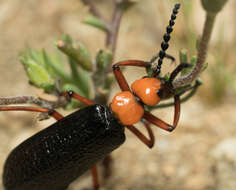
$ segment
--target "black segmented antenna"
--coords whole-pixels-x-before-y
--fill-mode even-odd
[[[166,29],[166,33],[164,34],[162,43],[161,44],[161,49],[157,55],[152,58],[150,62],[152,63],[159,57],[157,65],[156,64],[153,70],[154,74],[154,76],[158,76],[159,75],[161,70],[161,66],[163,62],[163,60],[166,55],[166,50],[168,49],[169,45],[168,43],[171,37],[170,38],[170,34],[173,30],[173,27],[175,23],[176,16],[178,12],[179,7],[180,9],[180,4],[175,4],[174,8],[171,15],[171,19],[169,20],[169,24]]]

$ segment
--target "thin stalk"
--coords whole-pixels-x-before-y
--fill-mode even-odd
[[[197,61],[195,66],[190,74],[178,78],[173,81],[173,85],[175,89],[191,84],[199,75],[201,72],[204,66],[206,59],[207,54],[208,46],[214,25],[216,16],[216,13],[213,13],[207,12],[206,18],[205,22],[202,36],[200,42],[198,50]]]
[[[32,96],[18,96],[14,97],[8,97],[0,98],[0,105],[4,105],[21,104],[34,104],[39,106],[42,107],[50,109],[54,109],[59,107],[63,107],[67,105],[68,102],[67,101],[63,96],[59,96],[57,101],[50,101],[40,98]]]
[[[111,24],[112,22],[111,27],[111,29],[107,32],[106,43],[106,47],[110,47],[112,51],[112,53],[114,56],[117,45],[117,38],[120,25],[121,18],[122,16],[122,12],[123,12],[120,7],[119,8],[117,4],[116,4],[112,19]]]

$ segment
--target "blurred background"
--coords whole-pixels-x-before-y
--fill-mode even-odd
[[[165,190],[206,190],[210,189],[227,190],[236,190],[236,61],[236,24],[235,20],[236,16],[236,1],[229,0],[223,10],[218,14],[210,43],[207,60],[208,68],[200,75],[204,82],[194,97],[182,105],[182,111],[178,128],[172,133],[165,132],[153,126],[156,138],[156,145],[150,150],[127,131],[127,142],[112,154],[114,159],[113,174],[108,180],[101,179],[101,189],[154,190],[160,189]],[[55,41],[61,37],[62,33],[69,33],[74,40],[82,42],[93,56],[104,47],[105,41],[104,33],[82,22],[89,12],[87,7],[78,0],[43,0],[39,1],[31,0],[15,0],[7,1],[1,0],[0,5],[0,97],[5,97],[23,95],[29,95],[44,96],[43,91],[29,85],[23,66],[19,62],[19,53],[28,47],[39,49],[44,48],[48,51],[55,52]],[[123,15],[119,32],[117,48],[115,56],[115,62],[127,59],[133,59],[150,60],[153,55],[157,53],[175,1],[171,0],[164,1],[152,0],[140,1]],[[188,0],[180,0],[182,6],[178,15],[168,52],[176,58],[177,63],[171,64],[167,61],[163,68],[165,72],[169,72],[175,68],[178,63],[178,53],[180,49],[187,49],[190,55],[196,55],[196,39],[201,35],[204,22],[205,14],[200,1]],[[0,174],[1,176],[4,162],[10,151],[23,140],[54,122],[53,118],[39,123],[36,113],[14,112],[1,112],[0,117]],[[112,0],[98,0],[93,2],[107,19],[111,18],[112,10]],[[77,190],[92,186],[89,172],[71,185],[70,190]],[[124,72],[130,83],[146,74],[143,69],[127,68]],[[168,122],[172,122],[173,114],[173,108],[152,111],[159,117]],[[120,89],[114,84],[111,97]],[[66,116],[69,112],[58,110]],[[0,189],[3,189],[1,181]]]

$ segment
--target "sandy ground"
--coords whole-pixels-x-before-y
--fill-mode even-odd
[[[113,174],[108,180],[101,179],[102,190],[155,190],[179,190],[208,190],[212,189],[225,190],[236,190],[235,178],[236,180],[236,150],[234,145],[236,140],[236,127],[235,94],[228,88],[223,102],[214,102],[214,106],[210,103],[214,96],[211,90],[211,80],[208,69],[203,75],[204,85],[193,99],[182,105],[182,112],[178,128],[170,134],[153,127],[156,138],[156,145],[151,151],[143,145],[131,134],[127,131],[127,142],[112,154],[114,159]],[[27,0],[22,1],[18,0],[4,1],[0,2],[0,79],[0,97],[23,95],[42,95],[41,91],[29,85],[22,66],[18,60],[18,55],[24,48],[29,47],[40,49],[45,48],[50,51],[54,51],[53,43],[64,32],[71,34],[74,39],[83,42],[94,56],[99,49],[104,48],[104,33],[85,25],[81,22],[88,13],[88,9],[78,1],[74,0],[68,1],[51,1],[43,0],[39,1]],[[169,17],[171,6],[166,2],[160,2],[153,0],[140,2],[124,15],[120,30],[115,61],[131,58],[149,60],[159,47],[162,34]],[[0,114],[0,173],[1,175],[4,162],[8,154],[14,147],[25,139],[54,121],[53,119],[41,122],[37,122],[37,114],[8,112]],[[222,48],[229,48],[226,65],[230,68],[235,60],[233,53],[235,49],[235,25],[232,19],[236,5],[233,1],[229,1],[223,12],[218,16],[209,54],[209,69],[214,66],[214,53],[217,39],[220,35],[223,39]],[[184,13],[180,13],[179,19],[175,27],[175,37],[172,42],[169,52],[177,57],[178,48],[188,47],[184,40],[173,45],[189,26],[198,36],[201,31],[204,18],[204,13],[200,4],[196,3],[189,19],[190,23],[184,23]],[[71,185],[70,190],[78,190],[91,186],[90,177],[88,173]],[[145,73],[140,69],[127,69],[125,73],[131,83]],[[173,109],[170,108],[153,112],[165,120],[170,122],[173,115]],[[103,0],[99,3],[99,8],[108,19],[111,13],[110,2]],[[118,91],[117,85],[115,85],[111,95]],[[0,179],[0,190],[3,188]],[[67,112],[62,111],[66,116]],[[223,30],[223,26],[228,29]],[[173,69],[167,67],[166,70]]]

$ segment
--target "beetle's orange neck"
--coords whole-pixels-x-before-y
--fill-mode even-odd
[[[135,97],[131,92],[127,91],[123,91],[115,95],[110,106],[112,110],[117,116],[122,123],[122,124],[127,125],[131,125],[136,123],[141,120],[142,116],[143,116],[144,112],[143,106],[139,103],[137,102]]]
[[[136,100],[136,97],[140,99],[142,103],[151,106],[155,105],[160,102],[160,98],[157,93],[158,91],[161,87],[161,82],[159,79],[155,78],[141,78],[143,79],[136,80],[131,86],[132,90],[134,93],[133,95],[132,92],[128,91],[124,91],[119,93],[115,95],[110,106],[112,110],[117,116],[122,123],[122,124],[127,125],[131,125],[136,123],[142,119],[144,113],[144,109],[142,105]]]
[[[136,94],[137,98],[138,96],[144,104],[149,106],[153,106],[159,103],[160,99],[160,98],[157,93],[160,89],[161,87],[161,82],[159,79],[155,78],[141,78],[143,79],[136,80],[131,86],[132,91]]]

